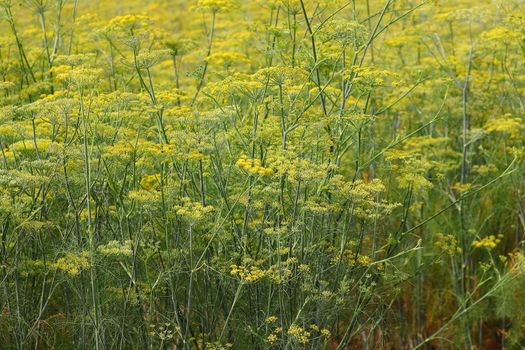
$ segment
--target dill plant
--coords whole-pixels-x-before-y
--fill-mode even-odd
[[[525,26],[523,2],[515,0],[481,3],[471,0],[412,1],[408,0],[279,0],[247,2],[232,0],[125,1],[1,0],[0,35],[0,348],[127,349],[455,349],[523,348],[525,321],[523,313],[525,212],[523,203],[524,71]]]

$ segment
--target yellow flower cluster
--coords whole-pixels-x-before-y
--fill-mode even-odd
[[[236,165],[247,172],[251,174],[257,174],[263,176],[265,176],[273,174],[273,170],[270,168],[263,167],[260,160],[258,159],[251,159],[243,155],[240,158],[236,163]]]
[[[497,42],[503,43],[507,44],[507,45],[520,38],[520,33],[501,26],[497,26],[485,32],[480,36],[482,40]]]
[[[354,182],[346,183],[346,185],[343,189],[345,193],[347,193],[354,199],[371,200],[378,194],[385,191],[385,187],[382,181],[376,178],[368,182],[361,180],[357,180]]]
[[[174,206],[176,214],[184,218],[193,223],[195,223],[206,217],[214,211],[214,207],[209,205],[204,207],[201,203],[193,201],[189,197],[185,197],[181,199],[183,204]]]
[[[124,15],[114,17],[110,20],[108,25],[108,29],[117,29],[132,30],[137,28],[144,27],[148,26],[150,19],[148,16],[132,14]]]
[[[192,150],[185,155],[185,159],[186,158],[190,160],[196,160],[198,161],[203,160],[205,159],[205,155],[201,152],[199,150],[193,149],[195,150]]]
[[[224,12],[229,11],[237,7],[237,3],[233,0],[199,0],[197,4],[197,9],[206,11],[215,12]]]
[[[452,187],[454,190],[460,193],[467,192],[471,190],[474,186],[472,183],[466,183],[456,182]]]
[[[344,78],[352,78],[352,82],[355,86],[355,88],[362,92],[368,92],[379,86],[386,84],[393,77],[395,77],[395,74],[387,70],[381,69],[377,67],[371,66],[353,66],[343,72]]]
[[[278,338],[276,334],[272,333],[273,334],[268,335],[266,339],[267,339],[267,341],[271,344],[273,344],[277,342]]]
[[[340,21],[336,20],[331,23],[327,26],[326,30],[322,32],[323,36],[328,40],[336,42],[343,48],[350,46],[357,49],[363,45],[368,37],[368,32],[365,26],[356,21]]]
[[[304,78],[308,76],[306,71],[304,69],[293,67],[266,67],[268,68],[263,68],[254,73],[252,77],[257,80],[263,83],[271,83],[272,85],[276,85],[281,86],[286,84],[291,85],[295,83],[301,82]]]
[[[298,265],[299,260],[295,257],[290,257],[284,261],[272,265],[267,269],[266,274],[271,281],[275,283],[284,283],[290,280],[294,275],[294,273],[308,273],[310,268],[307,264],[302,264]],[[282,252],[285,253],[285,251]]]
[[[98,68],[82,67],[84,66],[72,67],[63,65],[52,68],[52,72],[55,74],[57,79],[65,82],[79,86],[85,86],[95,84],[99,80],[103,73],[103,70]]]
[[[146,175],[142,176],[140,183],[141,187],[146,190],[151,191],[149,190],[157,189],[160,185],[160,174],[149,174],[151,175]]]
[[[523,120],[518,117],[514,117],[507,113],[506,115],[491,119],[485,124],[484,129],[488,132],[497,132],[510,135],[512,137],[518,136],[520,132],[523,128]]]
[[[344,253],[345,261],[347,261],[350,265],[355,266],[362,266],[366,267],[370,266],[373,262],[372,258],[366,255],[361,254],[357,254],[353,251],[351,249],[347,249]],[[331,259],[331,263],[334,264],[338,263],[340,261],[340,257],[338,253],[337,255],[332,257]],[[379,269],[379,264],[378,267]]]
[[[238,265],[232,264],[230,272],[231,275],[240,277],[243,281],[248,282],[255,282],[265,277],[266,273],[256,265],[247,266],[243,265]]]
[[[277,321],[279,319],[276,316],[272,315],[266,318],[266,323],[273,323]]]
[[[325,337],[329,337],[331,334],[331,333],[328,329],[324,328],[320,328],[318,325],[314,324],[310,324],[309,327],[311,330],[316,332]]]
[[[76,276],[83,270],[88,269],[92,266],[89,260],[89,254],[87,251],[83,251],[79,253],[69,253],[62,257],[56,260],[51,266],[71,276]]]
[[[325,337],[330,337],[331,333],[330,330],[329,330],[325,328],[324,328],[322,329],[321,329],[320,333]]]
[[[500,243],[502,238],[505,237],[501,234],[496,235],[490,235],[479,240],[475,240],[472,244],[473,247],[478,248],[484,247],[487,248],[494,248]]]
[[[139,189],[141,190],[132,190],[128,192],[128,198],[133,201],[142,206],[143,208],[148,210],[155,209],[157,205],[159,205],[161,198],[161,194],[159,191],[149,190]]]
[[[434,246],[449,255],[453,255],[461,253],[462,249],[459,246],[458,240],[454,236],[450,234],[437,233],[435,236]]]
[[[297,340],[298,343],[302,344],[306,344],[309,342],[311,333],[303,328],[295,324],[292,324],[289,328],[287,333]]]
[[[212,64],[228,66],[235,64],[236,65],[240,65],[245,64],[250,62],[248,58],[243,54],[235,52],[217,52],[207,57],[207,61]]]
[[[315,163],[306,159],[299,158],[291,153],[289,154],[286,153],[273,156],[269,159],[270,164],[276,169],[276,174],[281,175],[286,175],[289,180],[295,183],[300,181],[303,182],[311,182],[322,181],[326,176],[327,171],[330,169],[328,166]]]
[[[132,240],[126,240],[122,242],[117,241],[113,240],[104,245],[100,245],[96,251],[102,255],[109,256],[131,256],[133,252],[132,249]]]
[[[9,146],[9,151],[16,153],[23,153],[27,155],[31,154],[32,155],[36,154],[36,148],[40,152],[45,153],[49,149],[53,147],[57,146],[57,144],[50,140],[44,139],[40,139],[36,141],[36,143],[31,140],[22,140],[14,143]]]

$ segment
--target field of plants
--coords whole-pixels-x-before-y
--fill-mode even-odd
[[[0,349],[241,349],[334,349],[525,349],[525,0],[0,0]]]

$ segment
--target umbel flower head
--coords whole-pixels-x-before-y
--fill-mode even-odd
[[[239,6],[236,0],[198,0],[197,9],[201,11],[207,11],[215,13],[222,12],[227,12],[232,10]]]

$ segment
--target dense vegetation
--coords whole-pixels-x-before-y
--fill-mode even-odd
[[[525,199],[524,195],[525,3],[521,0],[253,0],[134,0],[124,1],[34,0],[0,1],[0,349],[525,349]]]

